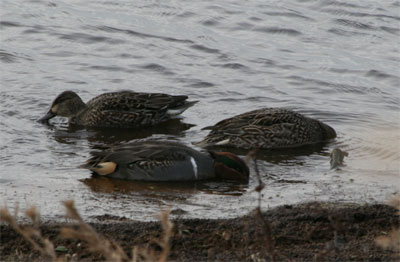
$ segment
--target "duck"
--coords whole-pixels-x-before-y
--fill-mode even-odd
[[[136,141],[104,148],[103,150],[92,152],[92,157],[79,167],[91,170],[95,176],[136,181],[153,181],[157,182],[178,181],[191,181],[215,179],[225,180],[248,181],[249,175],[249,169],[245,161],[233,153],[208,151],[204,153],[177,142],[167,141],[147,140],[149,141]]]
[[[268,149],[293,148],[315,143],[326,141],[336,137],[336,133],[334,129],[328,125],[318,120],[307,117],[299,113],[283,108],[262,108],[231,117],[223,120],[212,126],[202,128],[211,132],[201,141],[193,143],[201,147],[208,147],[219,146],[236,148],[241,149]]]
[[[104,93],[92,99],[85,104],[76,92],[72,91],[64,91],[54,99],[47,114],[37,121],[45,124],[52,118],[56,116],[68,117],[69,123],[82,126],[91,127],[118,127],[129,128],[151,126],[170,119],[180,114],[198,101],[185,101],[189,98],[184,95],[173,95],[158,93],[147,93],[128,91],[123,91]]]

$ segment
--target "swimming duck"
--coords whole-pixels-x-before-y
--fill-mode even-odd
[[[167,120],[174,116],[178,115],[198,101],[185,101],[189,97],[182,95],[178,96],[158,93],[141,93],[129,91],[112,92],[102,94],[94,98],[85,104],[79,96],[74,91],[64,91],[55,98],[47,114],[37,121],[45,123],[50,119],[57,116],[69,117],[69,123],[89,127],[124,127],[128,128],[154,125]]]
[[[194,144],[204,147],[217,146],[233,147],[245,149],[251,149],[255,148],[262,149],[291,148],[323,141],[336,137],[336,133],[334,129],[318,120],[307,117],[290,110],[279,108],[265,108],[257,110],[251,111],[220,121],[216,125],[204,128],[202,129],[211,129],[210,133],[201,141]]]
[[[212,152],[202,153],[189,147],[179,143],[166,141],[139,141],[108,148],[100,152],[95,152],[91,154],[94,156],[81,166],[92,171],[97,175],[113,178],[129,180],[144,181],[189,181],[210,179],[215,178],[219,179],[247,181],[249,176],[249,169],[244,161],[234,154],[227,152]]]

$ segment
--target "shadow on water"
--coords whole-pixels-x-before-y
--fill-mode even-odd
[[[166,182],[155,182],[131,181],[114,179],[93,175],[92,177],[80,180],[83,183],[92,191],[96,193],[120,193],[124,194],[133,193],[139,193],[143,196],[149,196],[164,195],[165,193],[172,194],[177,198],[183,195],[201,193],[224,195],[239,196],[245,193],[249,185],[232,181],[210,181]]]
[[[146,138],[156,134],[171,135],[178,137],[183,137],[186,130],[188,130],[195,125],[182,122],[182,119],[172,119],[154,126],[134,129],[130,128],[86,128],[81,126],[77,126],[65,124],[58,126],[50,125],[47,127],[54,130],[53,137],[57,142],[65,144],[72,144],[77,140],[86,139],[90,142],[96,144],[115,144],[120,142]]]

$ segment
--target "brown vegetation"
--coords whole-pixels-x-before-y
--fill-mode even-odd
[[[78,240],[86,244],[88,252],[95,254],[100,254],[107,261],[119,262],[126,261],[130,261],[134,262],[141,261],[149,261],[166,262],[170,249],[170,239],[172,235],[173,223],[168,219],[169,209],[160,214],[160,219],[163,231],[160,239],[153,239],[148,243],[155,243],[161,248],[161,252],[156,252],[154,248],[140,248],[137,246],[133,246],[132,255],[128,256],[121,246],[116,242],[105,237],[97,233],[95,229],[84,221],[77,210],[73,201],[63,201],[66,208],[66,217],[78,222],[72,226],[61,227],[60,234],[63,238],[69,239]],[[43,236],[39,227],[39,218],[40,216],[35,207],[29,209],[24,213],[32,220],[33,226],[23,226],[19,225],[15,215],[11,215],[6,206],[0,210],[0,217],[1,221],[5,222],[29,243],[33,249],[40,252],[40,255],[54,262],[60,262],[75,261],[78,257],[77,253],[70,255],[65,255],[57,256],[57,251],[68,251],[69,249],[62,246],[55,248],[53,243],[47,238]],[[21,259],[24,259],[24,254],[21,254]],[[4,240],[2,236],[2,245]]]
[[[400,228],[394,228],[392,231],[385,235],[382,235],[376,238],[376,243],[381,247],[385,249],[389,249],[395,251],[395,252],[400,253]],[[388,204],[393,207],[397,209],[397,215],[400,215],[400,193],[397,194],[397,195],[388,201]]]
[[[165,220],[165,214],[163,219],[164,227],[155,222],[140,222],[112,216],[105,217],[101,222],[87,224],[92,228],[81,233],[95,231],[95,235],[89,238],[97,237],[102,245],[108,245],[113,252],[123,252],[127,255],[120,257],[129,261],[159,261],[163,259],[177,261],[272,261],[270,250],[266,246],[265,228],[260,221],[268,221],[271,231],[270,237],[273,244],[274,261],[398,261],[400,257],[394,250],[381,248],[375,244],[375,239],[382,234],[387,234],[399,226],[399,217],[396,209],[386,205],[340,205],[332,203],[309,203],[297,206],[283,206],[261,213],[260,218],[255,212],[244,217],[233,219],[210,220],[196,219],[182,219],[174,220],[174,227]],[[66,227],[78,230],[82,225],[76,224],[42,224],[37,228],[33,225],[17,226],[24,231],[32,227],[40,231],[40,234],[35,233],[33,237],[35,241],[48,238],[55,250],[58,259],[62,261],[109,261],[103,251],[92,252],[88,242],[83,237],[68,239],[60,236],[61,229]],[[7,225],[1,225],[1,243],[0,256],[3,261],[41,261],[45,258],[49,261],[55,257],[39,249],[29,243],[9,226],[17,223],[12,222]],[[2,220],[8,222],[4,215],[3,210]],[[162,236],[169,236],[169,241]],[[64,251],[58,247],[65,247]],[[110,250],[105,247],[101,250]]]

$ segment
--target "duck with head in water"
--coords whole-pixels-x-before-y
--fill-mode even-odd
[[[178,96],[158,93],[142,93],[129,91],[125,91],[105,93],[98,96],[86,103],[73,91],[65,91],[56,97],[46,115],[39,119],[38,122],[47,123],[50,118],[57,116],[69,117],[69,123],[89,127],[119,127],[128,128],[150,126],[160,123],[180,114],[198,101],[186,101],[188,97],[183,95]]]
[[[211,147],[215,146],[232,147],[244,149],[265,149],[292,148],[325,141],[336,137],[336,133],[334,129],[318,120],[307,117],[299,113],[289,110],[281,108],[263,108],[238,115],[221,121],[214,125],[202,129],[211,129],[210,133],[201,141],[194,144],[204,147]]]
[[[109,148],[100,152],[94,152],[92,157],[86,163],[81,166],[94,172],[94,174],[111,178],[139,181],[191,181],[213,179],[248,181],[249,175],[249,169],[245,162],[237,156],[228,152],[212,152],[202,153],[184,145],[179,143],[166,141],[138,141]]]

